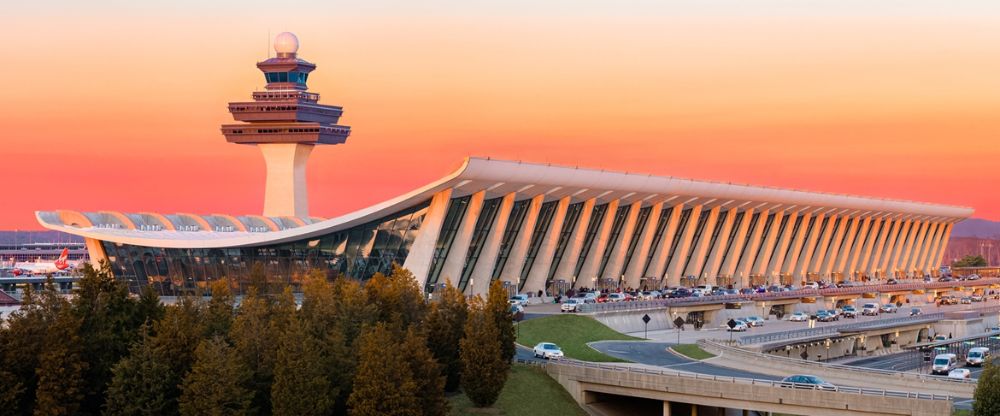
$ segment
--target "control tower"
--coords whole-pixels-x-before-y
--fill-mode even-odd
[[[300,42],[293,33],[284,32],[277,35],[274,42],[275,57],[257,63],[257,67],[263,72],[267,83],[264,91],[252,93],[253,102],[229,102],[229,111],[239,124],[224,124],[221,129],[228,142],[242,144],[257,145],[265,160],[267,172],[263,215],[308,217],[308,203],[306,181],[306,168],[308,159],[315,145],[329,145],[345,143],[351,128],[337,124],[342,113],[342,107],[318,104],[319,94],[308,92],[307,80],[316,65],[296,57]]]

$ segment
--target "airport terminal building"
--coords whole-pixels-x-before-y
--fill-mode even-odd
[[[935,275],[954,223],[970,216],[973,209],[922,203],[481,158],[468,158],[450,175],[394,199],[329,220],[307,214],[304,166],[315,145],[345,143],[351,128],[337,124],[343,108],[318,104],[319,94],[307,92],[306,81],[315,65],[297,58],[298,41],[285,32],[276,39],[276,57],[257,64],[267,80],[267,91],[253,93],[254,102],[229,104],[237,123],[221,127],[229,142],[259,146],[268,168],[264,215],[219,215],[54,211],[35,213],[43,227],[85,237],[91,260],[108,260],[116,277],[128,282],[132,291],[149,284],[167,296],[201,289],[214,279],[230,278],[237,287],[246,282],[253,264],[263,264],[270,277],[296,286],[311,268],[360,279],[390,271],[393,263],[405,266],[429,291],[447,281],[469,294],[485,293],[490,283],[499,279],[517,290],[559,292],[570,288],[619,287],[645,288],[705,284],[744,286],[755,284]]]

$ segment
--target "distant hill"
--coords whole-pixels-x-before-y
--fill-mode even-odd
[[[969,218],[954,225],[952,232],[951,237],[967,237],[987,239],[1000,239],[1000,222],[974,218]]]
[[[76,236],[56,231],[45,230],[47,231],[0,231],[0,244],[29,243],[62,242],[83,242],[83,238]]]

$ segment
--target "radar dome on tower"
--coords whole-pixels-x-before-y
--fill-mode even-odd
[[[288,32],[282,32],[275,37],[273,48],[279,57],[286,56],[293,56],[296,54],[299,47],[299,41],[295,34]]]

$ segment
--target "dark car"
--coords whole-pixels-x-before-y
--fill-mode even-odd
[[[938,279],[939,282],[953,282],[954,280],[954,279],[948,276],[945,276]]]
[[[668,296],[668,298],[684,298],[691,297],[692,293],[689,289],[685,288],[679,288],[671,292]]]

